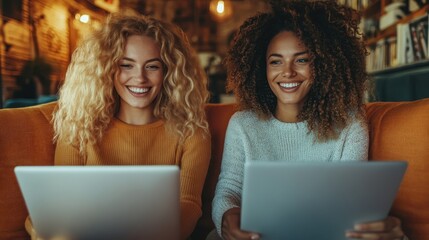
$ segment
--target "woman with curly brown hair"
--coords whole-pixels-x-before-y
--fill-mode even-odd
[[[204,108],[208,95],[205,75],[184,33],[176,26],[150,17],[138,16],[112,15],[100,29],[92,33],[74,52],[66,74],[65,82],[61,89],[57,108],[53,118],[56,145],[55,156],[55,165],[176,165],[180,167],[181,240],[189,237],[202,213],[201,206],[201,194],[210,159],[211,145]],[[30,234],[34,237],[36,233],[29,222],[25,223]]]
[[[228,78],[228,88],[235,93],[240,111],[234,114],[230,120],[227,130],[221,170],[213,203],[213,218],[218,234],[225,239],[259,239],[259,234],[240,230],[240,211],[244,165],[246,161],[269,161],[275,159],[286,161],[321,161],[325,162],[366,160],[368,156],[368,133],[363,107],[365,86],[367,78],[365,71],[365,59],[367,52],[358,28],[355,10],[337,4],[333,1],[276,1],[270,13],[263,13],[248,19],[240,28],[226,59]],[[403,235],[399,220],[393,216],[382,221],[357,225],[355,229],[346,233],[348,238],[377,239],[398,239]]]

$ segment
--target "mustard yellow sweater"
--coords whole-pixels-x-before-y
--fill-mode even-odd
[[[204,135],[202,130],[197,131],[193,136],[186,139],[184,143],[180,143],[178,137],[174,134],[167,131],[162,120],[157,121],[153,123],[141,126],[129,125],[115,118],[113,118],[102,139],[97,145],[88,148],[88,157],[86,163],[79,157],[77,149],[61,142],[57,143],[55,155],[55,165],[176,165],[180,167],[180,192],[181,220],[181,239],[185,239],[189,237],[202,213],[201,195],[210,160],[211,148],[210,136]]]

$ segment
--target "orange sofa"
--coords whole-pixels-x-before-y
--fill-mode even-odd
[[[429,98],[412,102],[380,102],[370,103],[366,105],[368,120],[370,127],[370,142],[369,159],[374,160],[407,160],[409,164],[405,177],[393,206],[391,214],[402,218],[404,231],[413,240],[429,240]],[[50,122],[52,112],[56,105],[56,102],[31,107],[0,110],[0,240],[9,239],[30,239],[24,229],[24,220],[28,214],[13,171],[14,167],[18,165],[53,165],[54,147],[52,140],[52,126]],[[229,118],[234,112],[234,106],[229,104],[208,104],[206,110],[212,136],[212,160],[204,188],[203,197],[203,216],[199,221],[191,239],[204,239],[207,234],[214,227],[211,218],[211,202],[219,172],[226,128]]]

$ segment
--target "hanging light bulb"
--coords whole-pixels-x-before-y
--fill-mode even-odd
[[[87,14],[79,14],[78,12],[75,16],[75,19],[81,22],[82,23],[88,23],[91,19],[89,15]]]
[[[88,23],[90,20],[90,16],[86,14],[84,14],[80,16],[79,20],[83,23]]]
[[[209,9],[212,16],[216,21],[223,21],[228,18],[232,15],[232,7],[231,0],[211,0],[210,3]]]
[[[224,1],[218,1],[216,9],[217,14],[222,15],[220,14],[224,14],[225,9],[225,5]]]

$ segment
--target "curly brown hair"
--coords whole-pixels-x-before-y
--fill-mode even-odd
[[[277,103],[276,97],[269,87],[266,75],[266,52],[271,39],[279,33],[285,31],[293,31],[307,48],[310,56],[311,66],[311,72],[314,82],[302,108],[298,116],[299,121],[307,121],[310,131],[315,131],[319,140],[336,138],[341,130],[347,125],[352,118],[364,118],[363,100],[368,77],[365,68],[365,59],[367,52],[363,39],[358,26],[360,17],[358,12],[348,7],[339,5],[334,1],[272,1],[272,11],[268,13],[261,13],[246,20],[234,38],[231,47],[225,60],[228,74],[227,85],[227,90],[233,91],[236,96],[239,110],[251,110],[258,114],[261,118],[266,119],[274,115]]]

